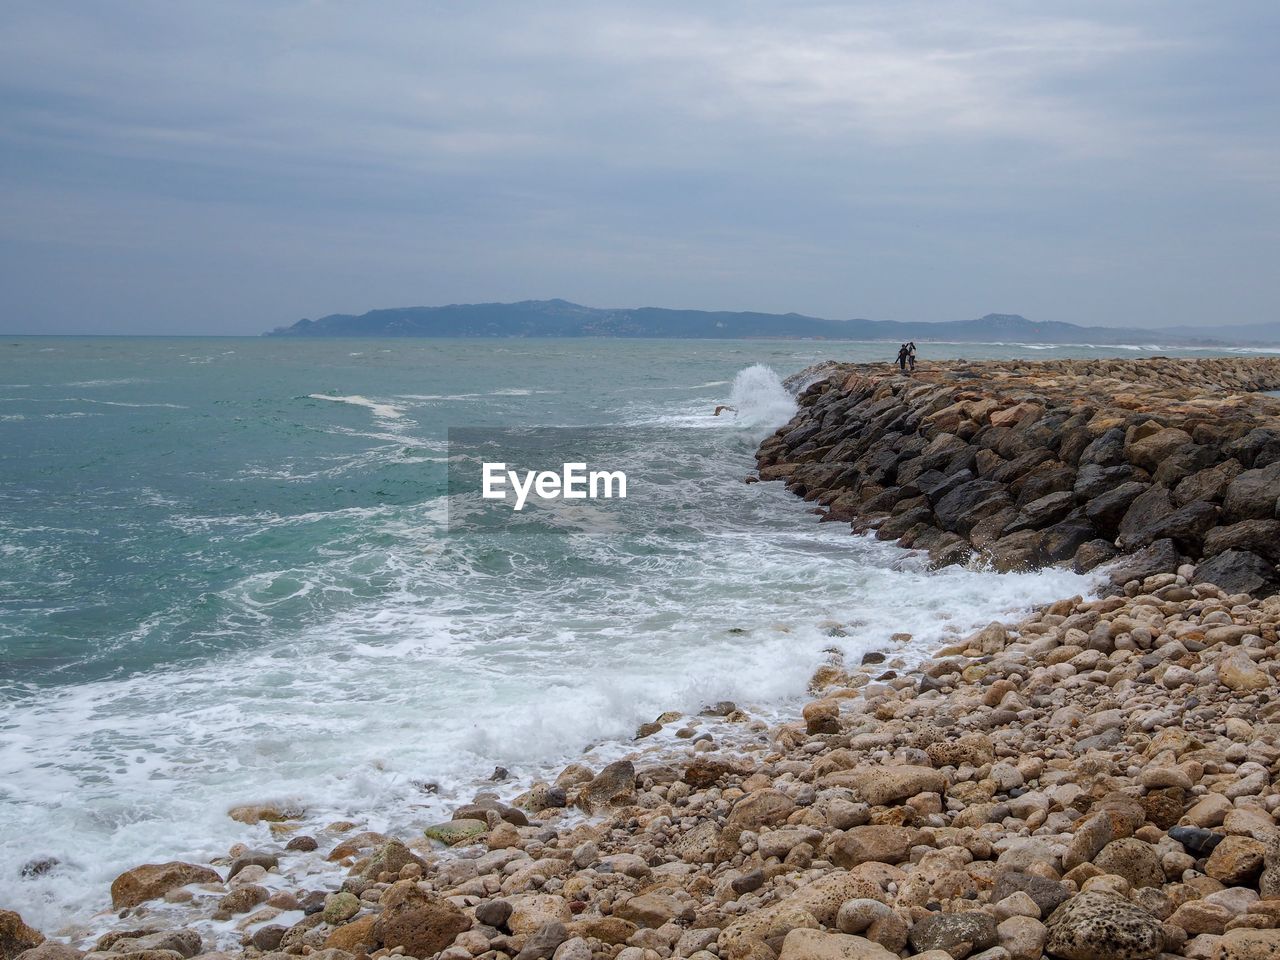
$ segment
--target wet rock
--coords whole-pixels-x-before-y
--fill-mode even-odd
[[[117,908],[136,906],[149,900],[162,897],[171,890],[193,883],[220,883],[222,878],[213,870],[199,865],[175,861],[158,864],[145,864],[122,873],[111,884],[112,905]]]
[[[448,846],[456,846],[471,842],[488,832],[488,823],[483,820],[462,819],[448,821],[429,826],[424,829],[424,833],[428,838],[439,841]]]
[[[310,836],[302,835],[291,838],[286,845],[286,850],[298,852],[310,852],[316,850],[318,846],[317,840]]]
[[[354,917],[360,911],[360,900],[348,891],[331,894],[327,899],[322,914],[326,923],[336,926]]]
[[[608,765],[585,786],[579,795],[579,803],[584,809],[591,811],[629,803],[635,795],[635,769],[630,760],[620,760]]]
[[[20,915],[14,911],[0,910],[0,960],[9,960],[26,951],[39,946],[45,942],[45,937],[37,930],[24,923]]]
[[[262,852],[253,852],[236,857],[231,863],[228,870],[227,880],[229,881],[242,871],[246,867],[256,865],[268,871],[278,866],[278,857],[274,854]]]
[[[251,936],[252,945],[259,950],[265,952],[275,951],[279,946],[282,939],[288,928],[278,924],[268,924],[257,929]]]

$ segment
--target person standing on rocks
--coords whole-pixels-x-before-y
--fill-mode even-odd
[[[908,364],[910,371],[914,372],[916,365],[916,346],[913,340],[906,345],[908,353]]]
[[[908,346],[904,342],[900,347],[897,357],[897,362],[901,371],[906,372],[909,355]]]

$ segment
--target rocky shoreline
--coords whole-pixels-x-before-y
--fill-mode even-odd
[[[1089,506],[1124,484],[1140,485],[1116,520],[1106,596],[1063,599],[1011,624],[993,624],[916,665],[883,653],[845,664],[836,653],[811,679],[812,699],[792,722],[770,725],[722,703],[693,718],[668,713],[639,729],[633,755],[598,769],[577,764],[513,797],[499,782],[416,837],[387,837],[344,822],[307,835],[292,811],[261,804],[228,812],[245,823],[271,823],[272,844],[235,848],[214,864],[148,864],[123,873],[112,885],[113,931],[79,948],[48,939],[0,909],[0,960],[185,960],[192,957],[463,960],[810,960],[964,960],[1153,960],[1162,956],[1217,960],[1280,957],[1280,698],[1280,600],[1264,567],[1278,538],[1243,537],[1275,516],[1278,400],[1235,391],[1280,388],[1280,361],[1068,361],[1001,373],[976,364],[940,364],[913,377],[833,364],[803,395],[797,420],[761,446],[761,473],[822,504],[826,516],[928,549],[942,563],[978,551],[1000,566],[1061,560],[1089,568],[1109,529]],[[974,482],[1000,484],[972,503],[977,521],[950,524],[947,497]],[[346,874],[338,888],[311,890],[304,877],[318,860]],[[928,472],[973,473],[934,499],[920,484]],[[1058,551],[1064,523],[1097,535]],[[1037,543],[1013,564],[1010,536]],[[1059,493],[1070,493],[1071,508],[1034,506]],[[1037,482],[1058,487],[1030,498]],[[1257,516],[1268,493],[1273,513]]]

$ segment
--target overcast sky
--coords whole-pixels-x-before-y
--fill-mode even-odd
[[[1280,284],[1280,4],[1261,2],[809,2],[483,3],[222,0],[212,3],[6,1],[0,9],[0,332],[255,333],[302,318],[388,306],[561,297],[592,305],[753,309],[841,317],[943,321],[1011,311],[1039,320],[1146,325],[1273,321]]]

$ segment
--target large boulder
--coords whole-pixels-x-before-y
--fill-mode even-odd
[[[1196,500],[1203,500],[1221,503],[1230,484],[1244,469],[1237,460],[1232,459],[1197,472],[1180,480],[1174,490],[1175,503],[1183,504]]]
[[[1047,953],[1062,960],[1154,960],[1164,949],[1164,937],[1161,922],[1146,911],[1114,895],[1094,892],[1078,894],[1054,911],[1047,924],[1048,935],[1045,947]]]
[[[1149,483],[1135,481],[1129,481],[1106,490],[1088,502],[1085,507],[1086,516],[1098,527],[1105,532],[1113,534],[1134,500],[1151,487]]]
[[[1277,502],[1280,497],[1280,461],[1261,468],[1244,471],[1229,483],[1224,500],[1224,518],[1230,522],[1254,518],[1275,518]]]
[[[1203,551],[1206,556],[1212,556],[1231,550],[1242,550],[1254,553],[1273,563],[1280,562],[1280,519],[1249,519],[1210,530],[1204,538]]]
[[[1218,944],[1218,951],[1215,955],[1215,960],[1278,960],[1280,956],[1280,930],[1239,928],[1227,931],[1221,938]]]
[[[1013,505],[1005,484],[988,480],[972,480],[957,487],[936,503],[934,510],[940,524],[946,530],[965,534],[983,518]]]
[[[1198,565],[1194,577],[1195,583],[1210,583],[1229,593],[1245,593],[1259,597],[1268,596],[1277,590],[1277,575],[1275,566],[1252,552],[1241,550],[1227,550]]]
[[[1172,455],[1193,443],[1191,435],[1180,428],[1164,428],[1127,444],[1126,452],[1129,460],[1136,465],[1154,473],[1161,464]]]
[[[45,937],[37,930],[24,923],[20,915],[14,911],[0,910],[0,959],[11,960],[27,950],[37,947],[45,941]]]
[[[1147,534],[1163,519],[1173,513],[1176,508],[1168,489],[1160,486],[1151,486],[1133,500],[1118,526],[1118,543],[1122,548],[1131,549],[1144,546],[1160,538]]]
[[[113,881],[111,888],[112,904],[117,909],[136,906],[148,900],[162,897],[171,890],[193,883],[221,883],[220,875],[208,867],[177,861],[158,864],[145,864],[124,872]]]
[[[1175,572],[1184,560],[1172,540],[1165,539],[1156,541],[1126,557],[1121,558],[1111,570],[1111,579],[1118,584],[1123,584],[1131,580],[1140,581],[1157,574]]]

